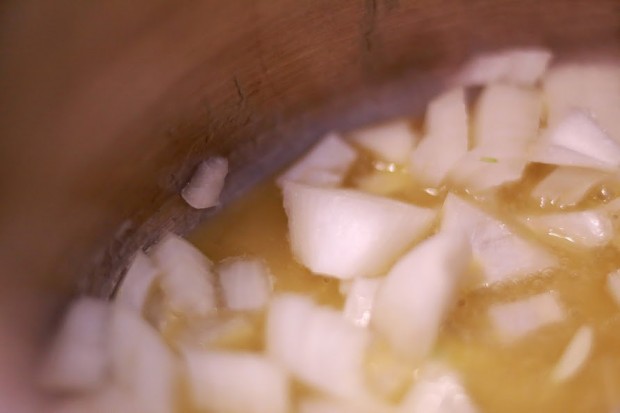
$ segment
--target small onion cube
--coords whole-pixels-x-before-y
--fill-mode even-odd
[[[361,129],[351,133],[350,138],[352,143],[368,151],[373,155],[384,161],[394,163],[401,164],[405,163],[418,140],[418,136],[409,123],[405,120],[400,120]]]
[[[109,337],[111,360],[111,376],[113,381],[122,391],[126,392],[139,408],[139,412],[150,413],[169,413],[173,411],[176,405],[176,395],[178,368],[176,358],[157,331],[152,327],[134,311],[121,306],[113,306],[110,322]]]
[[[443,94],[433,100],[429,105],[426,117],[426,124],[427,134],[421,141],[411,156],[410,168],[411,172],[417,180],[432,187],[440,186],[457,161],[464,156],[468,148],[468,119],[463,89],[454,89]]]
[[[543,327],[563,321],[565,317],[565,312],[560,302],[555,293],[548,292],[532,296],[527,298],[512,302],[497,304],[493,306],[489,309],[489,315],[492,322],[501,339],[508,343],[515,341]]]
[[[357,152],[337,134],[333,133],[327,135],[305,155],[277,179],[276,184],[281,187],[287,182],[294,182],[303,183],[315,186],[330,187],[335,187],[340,185],[349,169],[357,158]]]
[[[537,83],[546,70],[552,58],[552,54],[549,50],[540,48],[523,48],[482,54],[475,57],[465,64],[464,68],[460,71],[456,78],[457,83],[465,86],[474,85],[482,85],[499,82],[509,83],[529,86]]]
[[[161,271],[160,283],[165,296],[172,310],[190,315],[205,315],[211,312],[216,308],[215,277],[212,272],[212,263],[197,249],[186,240],[173,234],[168,234],[155,246],[152,257]]]
[[[181,195],[189,205],[196,209],[203,209],[212,207],[218,205],[221,192],[224,186],[226,176],[228,173],[228,160],[221,157],[213,157],[199,164],[190,180],[183,189]]]
[[[223,299],[225,306],[232,310],[258,310],[264,307],[268,300],[271,290],[271,276],[265,264],[261,260],[236,258],[225,261],[218,266],[218,270]]]
[[[371,322],[373,327],[387,339],[396,352],[411,360],[418,361],[427,356],[432,349],[444,319],[454,302],[456,290],[463,275],[471,260],[471,250],[464,236],[457,233],[441,232],[416,246],[396,263],[384,280],[376,295],[375,306]]]
[[[590,355],[593,344],[593,331],[591,327],[587,326],[581,326],[576,332],[567,346],[558,362],[552,372],[552,379],[557,382],[567,381],[578,373],[583,368],[585,363]]]
[[[353,280],[346,294],[346,299],[344,307],[344,315],[346,319],[350,321],[355,325],[361,327],[366,327],[370,321],[371,316],[373,309],[376,293],[381,283],[381,279],[370,279],[358,278]]]
[[[474,119],[474,127],[475,133],[474,140],[476,146],[495,146],[524,147],[538,136],[539,125],[542,109],[542,103],[540,94],[532,89],[503,84],[497,84],[486,87],[479,99]]]
[[[547,131],[543,139],[532,148],[532,160],[537,162],[569,166],[577,166],[596,169],[609,170],[615,170],[620,164],[620,144],[611,138],[587,115],[580,111],[571,111],[553,127]]]
[[[333,396],[352,401],[363,401],[367,397],[363,381],[363,368],[365,351],[369,343],[370,337],[368,330],[356,327],[348,322],[338,311],[314,305],[310,300],[301,296],[287,294],[274,298],[268,313],[266,332],[266,345],[268,354],[283,365],[292,375],[306,384]]]
[[[375,276],[381,273],[414,241],[428,232],[437,213],[432,210],[348,189],[317,188],[299,184],[289,183],[284,187],[284,205],[288,218],[291,248],[295,257],[313,272],[322,275],[345,279],[361,276]]]
[[[187,350],[184,355],[188,371],[189,385],[192,398],[198,408],[216,412],[239,413],[289,413],[289,383],[285,372],[278,366],[267,358],[257,354],[238,352]]]
[[[552,128],[562,121],[570,113],[576,109],[580,109],[589,114],[612,139],[620,142],[620,69],[617,64],[601,63],[573,63],[552,68],[544,78],[543,88],[548,106],[548,124]]]
[[[486,283],[491,284],[519,278],[557,266],[558,262],[554,256],[541,247],[517,235],[505,224],[470,203],[455,195],[449,194],[444,202],[441,227],[442,231],[455,232],[463,232],[469,239],[471,244],[474,257],[481,265]]]
[[[466,391],[458,374],[446,366],[435,362],[430,362],[422,367],[418,380],[413,384],[412,388],[401,403],[399,407],[399,411],[414,413],[475,413],[479,411]]]
[[[92,390],[102,384],[105,378],[108,360],[107,341],[109,314],[109,303],[98,299],[87,297],[82,297],[72,303],[65,316],[47,355],[40,373],[39,380],[40,385],[47,390],[62,392],[76,392]]]

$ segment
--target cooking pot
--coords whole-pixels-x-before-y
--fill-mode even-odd
[[[341,1],[249,0],[243,1],[151,0],[80,2],[69,0],[5,0],[0,10],[0,194],[0,275],[0,412],[42,411],[44,399],[38,396],[31,380],[36,362],[68,298],[77,292],[110,297],[130,257],[138,247],[149,247],[166,229],[184,234],[217,210],[195,211],[184,204],[178,194],[199,161],[214,153],[228,157],[232,168],[223,195],[224,205],[304,151],[317,138],[331,129],[344,130],[393,116],[421,113],[427,100],[445,85],[453,71],[472,54],[509,47],[539,45],[552,49],[559,60],[616,54],[620,49],[620,3],[616,0],[369,0]]]

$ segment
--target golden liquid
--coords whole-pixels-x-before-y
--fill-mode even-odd
[[[559,256],[562,265],[557,269],[516,282],[512,282],[487,288],[465,289],[444,326],[436,347],[436,357],[447,361],[460,372],[466,388],[481,412],[491,413],[556,412],[611,412],[620,407],[620,310],[606,290],[606,275],[620,266],[620,253],[613,247],[586,250],[548,236],[537,236],[522,228],[517,232],[542,242]],[[338,280],[313,275],[292,258],[287,238],[287,221],[279,191],[271,181],[262,185],[198,229],[189,239],[215,262],[228,257],[248,255],[264,258],[275,278],[275,290],[300,292],[312,296],[317,302],[341,308],[344,298],[338,293]],[[565,321],[538,330],[511,345],[502,344],[495,335],[487,317],[488,306],[551,290],[557,292],[569,315]],[[375,161],[363,155],[344,184],[423,206],[440,207],[447,191],[426,191],[404,172]],[[529,197],[530,190],[550,169],[542,166],[530,166],[521,183],[503,189],[495,196],[477,201],[485,210],[512,224],[518,214],[540,212],[544,209]],[[550,374],[576,329],[586,323],[594,328],[593,350],[584,368],[574,377],[564,383],[553,383]],[[578,210],[605,202],[599,188],[574,209]],[[608,185],[603,192],[609,194],[619,189]]]

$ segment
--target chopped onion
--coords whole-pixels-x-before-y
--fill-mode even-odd
[[[499,147],[506,146],[510,148],[520,148],[524,147],[538,136],[539,126],[542,108],[541,96],[538,92],[532,89],[503,84],[497,84],[486,87],[478,101],[474,119],[474,140],[477,146],[492,146]]]
[[[581,168],[571,167],[558,167],[537,184],[532,191],[531,195],[535,198],[540,199],[545,203],[549,203],[560,207],[571,206],[576,204],[582,200],[592,188],[601,183],[607,175],[599,171]]]
[[[582,369],[590,354],[593,344],[593,331],[591,327],[587,326],[582,326],[576,332],[564,351],[564,352],[552,372],[552,379],[557,382],[562,382],[568,380],[574,376]]]
[[[247,259],[238,258],[224,261],[218,268],[220,282],[224,303],[226,307],[232,310],[258,310],[264,307],[267,302],[272,288],[271,283],[271,276],[266,266],[263,261],[256,259]]]
[[[181,195],[190,206],[197,209],[202,209],[212,207],[218,205],[220,195],[224,186],[225,178],[228,173],[228,159],[221,157],[214,157],[200,163],[190,180],[183,189]]]
[[[390,271],[377,292],[372,320],[373,327],[386,338],[397,352],[412,360],[419,361],[428,355],[433,347],[441,326],[448,311],[452,307],[455,297],[455,292],[461,277],[471,260],[471,250],[463,235],[457,233],[441,232],[415,247],[398,261]]]
[[[77,392],[93,390],[103,383],[105,377],[108,358],[106,341],[109,317],[108,303],[94,298],[82,297],[72,303],[65,316],[46,357],[39,378],[40,385],[47,390],[62,392]]]
[[[609,170],[608,166],[601,162],[588,156],[560,146],[549,143],[549,141],[544,138],[532,145],[529,152],[528,161],[552,165],[588,168],[600,170]]]
[[[418,136],[409,123],[405,120],[400,120],[364,128],[351,133],[350,138],[353,143],[368,151],[373,155],[384,161],[400,164],[405,164],[418,140]]]
[[[190,350],[184,354],[188,369],[190,392],[197,408],[216,412],[239,413],[289,413],[289,386],[288,379],[284,371],[264,356],[250,353],[238,352],[223,352]]]
[[[381,279],[372,279],[358,278],[353,280],[349,289],[346,293],[346,299],[344,307],[344,315],[346,319],[350,321],[355,325],[362,327],[366,327],[370,320],[373,309],[375,296],[378,288],[381,283]]]
[[[215,281],[212,271],[212,263],[197,249],[187,241],[173,234],[167,234],[153,250],[152,257],[161,271],[161,287],[172,310],[191,315],[205,315],[216,308]]]
[[[360,276],[373,276],[381,273],[415,240],[429,230],[437,212],[433,210],[367,194],[359,191],[344,189],[317,188],[299,184],[289,183],[284,187],[284,206],[288,217],[291,247],[296,258],[314,273],[345,279]]]
[[[437,188],[443,181],[456,162],[468,151],[468,119],[463,89],[459,88],[447,92],[434,99],[429,105],[426,117],[426,125],[427,133],[413,153],[411,159],[410,169],[413,175],[422,183]]]
[[[276,183],[281,187],[287,182],[294,182],[303,183],[315,186],[332,187],[339,186],[342,182],[346,174],[357,157],[356,151],[337,134],[333,133],[327,135],[304,156],[277,179]]]
[[[558,124],[571,112],[575,109],[581,109],[590,115],[613,140],[620,141],[620,69],[617,64],[597,63],[575,63],[551,69],[544,80],[544,90],[548,104],[548,124],[552,127]]]
[[[129,307],[141,313],[149,293],[154,281],[158,274],[158,269],[149,257],[139,250],[134,257],[132,262],[128,269],[116,294],[115,299],[116,302]]]
[[[610,272],[607,277],[607,289],[616,304],[620,306],[620,269]]]
[[[548,292],[529,297],[522,300],[494,305],[489,310],[489,315],[494,326],[502,340],[506,342],[511,342],[521,338],[545,326],[563,321],[565,317],[565,312],[556,294],[552,292]]]
[[[501,82],[511,83],[523,85],[532,85],[539,81],[547,68],[552,58],[552,53],[548,50],[540,48],[523,48],[491,53],[482,54],[469,61],[459,73],[456,78],[458,84],[467,86],[472,85],[482,85],[490,83]]]
[[[298,295],[286,294],[273,299],[268,313],[266,331],[266,346],[268,354],[279,362],[298,379],[307,384],[330,395],[348,400],[363,402],[366,396],[363,375],[364,354],[370,339],[368,330],[355,327],[346,320],[338,311],[316,306],[308,299]]]
[[[150,413],[168,413],[173,412],[176,404],[177,372],[176,359],[157,331],[153,328],[135,312],[121,306],[114,306],[111,314],[109,334],[112,381],[123,391],[127,393],[139,408],[139,412]]]
[[[515,182],[521,179],[527,164],[526,155],[523,148],[510,147],[506,145],[504,146],[488,146],[476,148],[466,153],[454,166],[450,172],[449,179],[451,183],[468,191],[474,193],[482,192],[496,188],[503,185]]]
[[[478,260],[482,268],[486,282],[490,284],[514,279],[532,274],[557,265],[557,259],[543,248],[517,235],[505,224],[486,213],[470,203],[450,193],[444,202],[441,229],[450,232],[463,232],[470,238],[474,258]]]
[[[599,247],[607,245],[611,240],[613,236],[613,226],[611,221],[604,213],[591,210],[589,211],[557,213],[526,217],[525,222],[532,230],[571,242],[586,247]]]
[[[591,118],[581,111],[571,111],[567,115],[545,134],[544,138],[533,147],[531,159],[537,162],[559,165],[574,166],[606,170],[616,170],[620,164],[620,144],[608,136]]]
[[[401,403],[399,407],[399,411],[411,413],[475,413],[479,411],[468,394],[456,372],[441,364],[434,362],[430,362],[423,366],[421,370],[417,381]]]

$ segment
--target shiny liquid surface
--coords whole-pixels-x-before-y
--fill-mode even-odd
[[[461,373],[466,388],[481,412],[614,412],[620,410],[620,310],[607,291],[606,276],[610,271],[620,268],[620,255],[614,246],[592,249],[578,248],[564,240],[538,236],[519,226],[514,226],[517,232],[530,238],[536,238],[560,257],[561,267],[522,280],[489,287],[463,287],[455,308],[444,325],[434,355],[448,362]],[[232,256],[256,256],[264,259],[275,277],[274,290],[306,293],[320,303],[341,308],[343,301],[337,280],[313,275],[292,257],[287,238],[287,222],[280,193],[273,182],[267,182],[222,212],[214,219],[203,224],[190,238],[214,263]],[[494,332],[487,314],[490,305],[525,297],[543,291],[556,291],[567,311],[567,319],[560,323],[545,327],[509,345],[501,343]],[[431,191],[423,189],[405,172],[363,156],[357,163],[348,177],[345,186],[355,187],[419,205],[440,208],[447,190]],[[504,188],[496,195],[485,198],[472,199],[481,207],[507,223],[514,223],[516,214],[559,210],[551,206],[543,206],[529,197],[530,189],[551,170],[538,164],[529,167],[524,178],[520,183]],[[565,382],[555,384],[550,377],[551,372],[576,330],[585,323],[594,329],[593,351],[585,366],[576,376]],[[620,192],[616,186],[609,184],[595,189],[585,200],[571,209],[580,210],[606,202]],[[247,348],[260,349],[262,325],[257,321],[255,334],[247,335]]]

